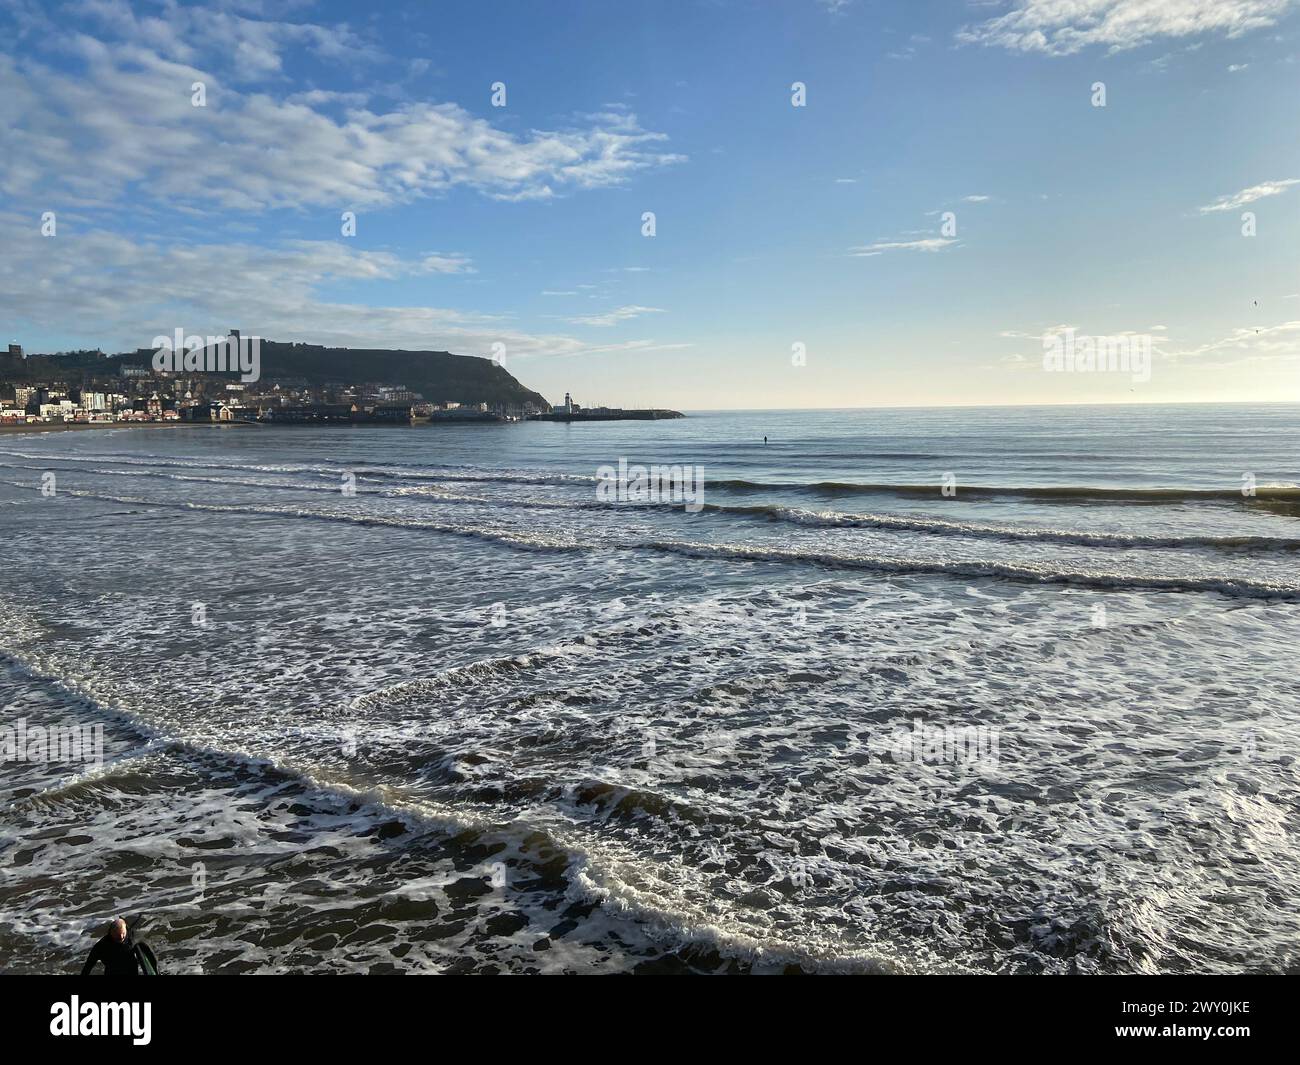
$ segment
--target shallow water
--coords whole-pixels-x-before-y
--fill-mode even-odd
[[[103,725],[103,764],[6,763],[0,842],[0,966],[13,971],[76,969],[98,925],[117,912],[152,914],[149,940],[172,971],[885,971],[1070,972],[1279,971],[1294,967],[1300,935],[1295,647],[1300,643],[1300,406],[700,414],[675,422],[339,429],[249,427],[41,434],[0,438],[0,687],[6,723]],[[595,471],[619,461],[703,466],[705,507],[599,501]]]

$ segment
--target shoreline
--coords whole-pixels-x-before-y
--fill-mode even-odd
[[[0,426],[0,435],[68,431],[128,429],[225,428],[255,424],[250,422],[181,422],[130,422],[108,423],[47,423]]]

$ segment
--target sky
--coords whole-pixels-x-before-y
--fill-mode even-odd
[[[338,345],[432,349],[492,357],[553,402],[707,409],[1300,400],[1300,0],[503,0],[435,3],[0,1],[0,330],[30,351],[139,349],[176,329]],[[1151,350],[1149,373],[1045,370],[1045,347],[1070,336]]]

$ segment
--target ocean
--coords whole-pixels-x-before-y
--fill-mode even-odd
[[[410,427],[122,429],[0,436],[0,739],[9,738],[0,829],[0,968],[12,972],[75,972],[109,917],[148,914],[148,938],[166,972],[647,972],[1114,973],[1295,971],[1300,963],[1300,798],[1296,650],[1300,645],[1300,405],[696,413],[677,421]],[[700,468],[698,506],[673,497],[602,499],[597,472],[620,463]],[[86,740],[79,754],[41,742],[59,733]]]

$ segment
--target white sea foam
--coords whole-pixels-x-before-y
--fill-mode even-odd
[[[160,953],[171,971],[782,971],[1281,971],[1293,965],[1300,927],[1283,887],[1300,881],[1291,814],[1300,802],[1291,754],[1300,738],[1291,692],[1299,628],[1289,512],[1197,496],[923,501],[886,513],[874,492],[837,492],[835,506],[762,487],[794,478],[761,469],[706,514],[595,506],[580,464],[538,471],[470,466],[437,434],[376,435],[409,451],[289,431],[186,439],[182,455],[63,434],[0,456],[15,477],[1,485],[0,548],[5,571],[31,574],[0,594],[0,694],[13,715],[103,721],[108,737],[104,770],[83,775],[35,765],[6,775],[10,883],[0,953],[12,969],[69,969],[100,919],[119,906],[158,914]],[[897,758],[889,739],[916,724],[997,736],[996,759]],[[362,470],[355,499],[330,499],[340,470]],[[57,468],[58,495],[41,498],[31,473]]]

